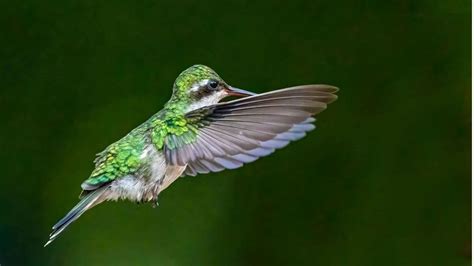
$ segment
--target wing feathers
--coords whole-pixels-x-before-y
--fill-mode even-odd
[[[326,109],[327,105],[338,98],[334,93],[339,89],[326,85],[304,85],[265,93],[218,104],[193,111],[186,115],[191,127],[197,132],[197,139],[192,143],[186,143],[175,135],[169,139],[175,146],[171,149],[165,149],[165,155],[172,164],[188,165],[183,175],[193,176],[199,173],[217,172],[226,169],[234,169],[240,167],[245,163],[253,162],[259,158],[270,154],[276,150],[284,147],[293,141],[303,138],[307,132],[312,130],[316,127],[312,124],[315,120],[312,116]]]

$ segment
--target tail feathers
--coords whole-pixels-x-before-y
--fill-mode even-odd
[[[100,203],[103,199],[99,200],[100,197],[103,193],[107,187],[105,186],[94,191],[84,196],[78,204],[69,211],[64,218],[63,218],[52,227],[52,231],[48,240],[44,247],[48,245],[58,237],[60,233],[64,231],[68,226],[82,215],[86,211],[96,205]]]

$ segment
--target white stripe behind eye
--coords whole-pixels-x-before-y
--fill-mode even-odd
[[[204,86],[208,84],[209,80],[210,79],[203,79],[205,80],[201,80],[199,83],[200,86]]]
[[[206,79],[202,80],[193,84],[193,85],[190,89],[190,91],[195,92],[199,90],[199,88],[205,86],[209,81],[209,79]]]

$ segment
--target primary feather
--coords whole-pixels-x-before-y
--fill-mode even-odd
[[[324,110],[328,104],[336,100],[337,88],[326,85],[306,85],[274,91],[201,108],[186,114],[188,121],[188,127],[194,130],[197,135],[195,142],[189,143],[180,140],[178,136],[167,137],[174,143],[173,148],[167,148],[165,154],[170,163],[180,165],[187,165],[185,175],[195,175],[199,173],[217,172],[226,169],[234,169],[240,167],[245,163],[252,162],[259,158],[270,154],[277,149],[284,147],[290,142],[304,137],[306,133],[314,128],[312,116]]]

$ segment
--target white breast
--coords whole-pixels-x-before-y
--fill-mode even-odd
[[[128,175],[114,181],[111,185],[111,192],[108,198],[110,200],[127,199],[133,201],[150,201],[154,199],[158,196],[160,182],[164,176],[167,167],[164,155],[157,151],[153,144],[149,144],[144,150],[140,157],[140,158],[144,163],[143,169],[147,168],[146,174],[142,174],[138,173],[134,175]]]

